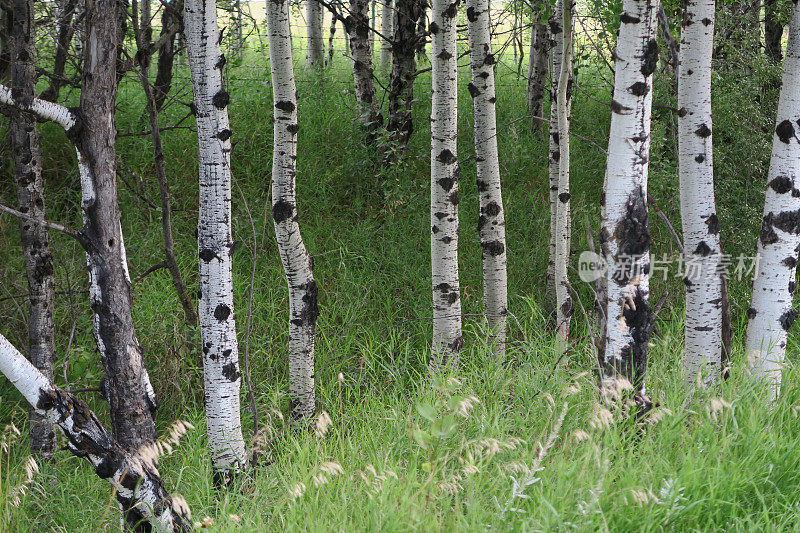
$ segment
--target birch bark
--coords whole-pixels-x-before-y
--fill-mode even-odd
[[[298,222],[296,190],[296,155],[298,126],[296,88],[294,76],[288,0],[270,0],[267,5],[268,36],[274,107],[274,137],[272,179],[272,213],[277,241],[288,284],[290,316],[289,329],[289,370],[291,413],[292,419],[306,422],[310,421],[315,409],[314,372],[314,342],[316,320],[319,313],[317,300],[318,290],[312,271],[312,260],[303,243]]]
[[[714,197],[711,94],[711,78],[715,9],[715,0],[689,0],[684,6],[678,74],[678,128],[680,195],[686,271],[684,282],[686,293],[685,328],[685,383],[693,386],[699,373],[704,383],[709,384],[719,377],[722,354],[722,278],[719,266],[721,254],[719,230]]]
[[[548,59],[550,48],[550,39],[547,25],[537,21],[533,25],[531,39],[527,85],[528,105],[529,113],[534,117],[543,117],[543,107],[548,66]],[[539,129],[540,121],[532,117],[531,124],[531,132]],[[536,12],[533,16],[540,16]]]
[[[392,46],[394,19],[394,9],[393,0],[381,0],[382,9],[381,10],[381,21],[380,32],[382,37],[381,40],[380,66],[381,70],[385,72],[389,70],[391,65]]]
[[[222,74],[225,58],[219,47],[220,35],[217,24],[215,0],[186,0],[184,6],[184,30],[194,95],[194,109],[198,131],[200,203],[198,227],[199,273],[198,314],[202,339],[207,429],[213,465],[219,481],[224,481],[244,466],[247,456],[241,428],[239,395],[241,385],[233,299],[232,265],[231,170],[230,166],[231,136],[227,108],[230,98],[224,87]]]
[[[657,0],[623,0],[621,23],[615,56],[615,75],[601,240],[607,265],[607,327],[601,365],[601,377],[603,386],[615,386],[620,378],[629,381],[635,389],[634,399],[644,408],[649,407],[644,381],[649,336],[652,326],[652,313],[648,305],[649,291],[650,241],[646,203],[650,133],[652,75],[657,65],[658,48],[655,38]]]
[[[800,3],[792,2],[788,43],[784,61],[782,84],[779,100],[760,237],[757,245],[758,265],[754,282],[751,306],[747,312],[748,320],[746,344],[751,371],[754,376],[770,383],[772,400],[780,394],[782,369],[785,362],[788,331],[798,314],[792,306],[796,283],[796,268],[800,246],[800,144],[798,137],[800,114]]]
[[[87,459],[92,465],[96,474],[110,483],[115,490],[115,496],[122,509],[127,526],[138,532],[150,531],[150,526],[161,531],[191,531],[188,506],[181,500],[173,499],[166,491],[154,460],[145,453],[129,453],[115,441],[84,402],[54,386],[51,381],[22,356],[8,341],[4,336],[0,335],[0,372],[13,384],[39,416],[60,429],[66,438],[68,449],[77,457]]]
[[[489,331],[489,344],[498,360],[503,360],[505,356],[507,301],[507,264],[505,230],[505,216],[501,191],[501,184],[497,143],[494,66],[496,61],[491,49],[490,20],[490,0],[468,0],[467,6],[468,34],[470,51],[471,81],[468,88],[473,100],[474,130],[474,140],[480,208],[478,227],[482,252],[484,313],[486,317]]]
[[[448,367],[457,368],[458,358],[463,342],[461,331],[461,308],[457,252],[459,227],[458,214],[460,168],[457,157],[457,77],[456,22],[458,0],[433,0],[431,29],[432,39],[432,104],[431,127],[431,255],[433,294],[433,342],[430,369],[435,372]]]
[[[55,358],[54,333],[54,270],[47,228],[27,220],[20,220],[20,235],[29,291],[28,344],[28,357],[33,364],[48,380],[52,381]],[[41,164],[42,158],[39,136],[35,117],[25,114],[15,114],[11,119],[11,141],[18,201],[20,211],[37,219],[45,220],[45,191]],[[35,49],[34,5],[32,0],[13,0],[13,24],[11,38],[11,78],[14,97],[24,106],[34,97],[36,78],[34,59]],[[30,431],[30,446],[32,454],[42,457],[51,457],[55,447],[54,426],[34,409],[29,409]]]

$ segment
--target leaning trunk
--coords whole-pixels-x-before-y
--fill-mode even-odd
[[[431,257],[433,292],[433,338],[431,370],[436,371],[447,367],[456,368],[458,355],[463,343],[461,331],[461,307],[458,265],[458,237],[459,227],[458,214],[460,166],[457,157],[457,77],[456,22],[458,0],[434,0],[432,7],[432,50],[431,178]]]
[[[29,220],[20,220],[20,234],[29,292],[28,343],[28,358],[47,380],[52,381],[55,356],[54,337],[54,270],[47,229]],[[11,118],[11,138],[15,177],[20,212],[40,220],[45,220],[45,194],[41,163],[42,157],[36,119],[28,114],[16,113]],[[12,32],[11,71],[13,94],[26,107],[34,96],[36,75],[34,61],[34,0],[14,0],[14,23]],[[32,454],[50,458],[55,448],[55,435],[52,423],[32,408],[29,412],[30,428],[30,446]]]
[[[186,0],[184,8],[185,35],[194,95],[194,108],[198,132],[200,201],[198,228],[199,270],[199,292],[198,314],[202,340],[207,428],[213,466],[221,481],[242,468],[247,460],[241,427],[239,394],[241,383],[233,301],[232,262],[233,248],[231,206],[231,171],[230,167],[231,137],[227,108],[230,98],[223,85],[222,70],[226,60],[219,47],[220,33],[217,25],[215,0]]]
[[[159,531],[188,531],[192,529],[188,508],[182,499],[174,499],[167,493],[159,474],[150,447],[145,446],[136,453],[128,452],[113,439],[85,402],[54,386],[51,380],[29,363],[8,341],[4,336],[0,335],[0,371],[17,389],[40,418],[59,428],[66,438],[68,448],[76,457],[88,459],[97,475],[111,484],[127,525],[133,531],[140,532],[151,531],[151,526]]]
[[[800,143],[798,139],[798,126],[800,118],[800,3],[792,3],[788,41],[771,158],[760,237],[757,246],[758,265],[753,287],[752,303],[747,315],[749,320],[746,337],[746,347],[753,376],[767,381],[771,386],[772,399],[776,399],[780,392],[782,368],[784,364],[788,331],[797,316],[792,304],[796,285],[796,268],[800,246]]]
[[[467,11],[471,72],[471,82],[468,87],[473,100],[475,157],[477,170],[477,185],[479,193],[480,212],[478,227],[482,252],[483,280],[483,307],[489,330],[489,341],[497,360],[503,360],[505,356],[507,301],[507,268],[504,207],[502,201],[496,127],[494,66],[496,61],[491,51],[490,24],[490,0],[469,0]]]
[[[270,60],[274,107],[274,139],[272,177],[272,213],[278,246],[288,283],[290,316],[289,325],[289,371],[291,414],[293,420],[308,422],[315,409],[314,374],[314,347],[316,319],[318,315],[317,286],[312,273],[312,260],[303,243],[298,223],[296,189],[296,150],[298,129],[296,87],[294,77],[288,0],[275,0],[268,2],[267,16]]]
[[[603,386],[617,386],[622,378],[634,386],[634,397],[641,408],[648,408],[650,403],[646,396],[644,380],[649,337],[652,326],[652,313],[648,305],[649,294],[650,244],[646,204],[650,131],[652,75],[657,65],[658,49],[655,37],[657,0],[624,0],[620,19],[621,24],[615,56],[615,77],[606,175],[605,208],[602,224],[602,243],[607,266],[607,328],[601,370]]]
[[[684,8],[678,79],[678,128],[680,195],[686,271],[684,281],[686,293],[685,324],[685,380],[688,386],[694,384],[699,374],[704,383],[710,384],[719,377],[722,357],[722,271],[718,268],[721,256],[719,228],[715,207],[713,173],[711,78],[715,9],[715,0],[690,0]]]

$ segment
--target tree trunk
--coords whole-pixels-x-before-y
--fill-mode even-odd
[[[547,66],[550,47],[550,39],[547,25],[536,21],[533,26],[531,40],[527,86],[528,104],[529,113],[532,117],[531,121],[531,132],[538,131],[540,127],[540,121],[533,117],[543,117],[544,109],[543,107],[548,66]]]
[[[380,126],[381,121],[373,78],[371,36],[369,14],[370,0],[350,0],[349,14],[346,20],[346,29],[350,36],[351,55],[353,60],[353,71],[355,94],[359,111],[359,120],[364,128],[371,134]]]
[[[607,327],[601,372],[602,384],[610,387],[619,386],[620,378],[633,384],[635,401],[645,410],[651,405],[646,396],[644,380],[649,338],[652,327],[652,313],[648,305],[649,294],[650,240],[646,204],[652,94],[652,75],[657,66],[658,49],[655,37],[657,0],[623,0],[621,23],[615,56],[615,77],[606,175],[605,206],[601,237],[607,266]]]
[[[780,394],[781,371],[784,364],[788,331],[797,316],[792,304],[796,285],[796,267],[800,245],[800,145],[797,134],[800,115],[800,4],[792,3],[791,19],[779,101],[761,232],[757,247],[758,266],[754,282],[751,306],[747,313],[749,319],[746,338],[746,347],[753,376],[769,381],[773,400]]]
[[[53,380],[55,355],[54,336],[54,270],[47,228],[27,220],[20,220],[20,236],[29,290],[28,347],[28,357],[33,364],[49,381]],[[11,117],[11,142],[19,208],[21,212],[40,220],[45,220],[45,194],[41,163],[42,157],[35,116],[19,113]],[[15,99],[22,101],[22,105],[28,105],[34,96],[36,77],[34,61],[35,49],[34,7],[33,0],[14,0],[11,63],[12,88]],[[55,437],[53,425],[32,408],[29,412],[31,454],[49,459],[55,449]]]
[[[82,233],[85,237],[90,278],[90,299],[94,315],[95,336],[105,371],[105,392],[110,404],[113,431],[116,439],[126,450],[133,451],[143,443],[155,438],[154,412],[157,404],[143,360],[143,354],[133,328],[131,287],[121,227],[116,185],[115,122],[114,118],[117,88],[116,68],[119,27],[118,4],[117,0],[93,0],[86,3],[86,53],[79,113],[68,133],[76,144],[81,181],[84,222]]]
[[[782,38],[784,30],[784,26],[780,18],[780,9],[781,3],[777,0],[765,0],[764,11],[765,52],[767,57],[778,65],[782,58]]]
[[[289,328],[289,370],[291,415],[294,420],[309,422],[315,409],[314,374],[314,341],[316,320],[319,313],[317,299],[318,289],[312,273],[312,260],[303,243],[298,223],[295,178],[296,174],[297,108],[296,87],[294,77],[288,0],[276,0],[268,3],[267,15],[270,59],[274,107],[274,141],[272,175],[272,213],[278,246],[288,283],[290,315]]]
[[[224,87],[222,74],[225,58],[220,49],[220,33],[217,25],[215,0],[185,0],[184,13],[185,35],[194,95],[194,108],[198,130],[200,201],[198,228],[199,270],[198,312],[203,349],[206,419],[213,466],[218,480],[224,482],[245,465],[246,455],[241,426],[239,397],[241,385],[233,299],[232,260],[233,250],[231,204],[232,181],[230,164],[231,138],[227,108],[230,98]]]
[[[559,128],[558,98],[560,93],[561,69],[563,61],[564,35],[563,26],[564,22],[563,0],[559,0],[549,23],[552,40],[550,127],[548,169],[549,173],[550,228],[549,257],[546,276],[548,312],[556,316],[556,325],[561,327],[564,314],[558,305],[565,303],[564,293],[569,300],[569,295],[566,285],[561,289],[557,286],[567,279],[565,273],[560,279],[556,269],[557,265],[559,239],[565,236],[569,240],[569,198],[568,173],[565,177],[565,191],[560,191],[561,163],[563,147],[569,148],[568,130],[566,135],[560,135]],[[572,72],[570,68],[566,73],[567,84],[564,91],[568,128],[571,105]],[[570,242],[561,243],[565,250],[569,250]],[[567,218],[559,218],[561,213],[565,213]],[[559,302],[559,294],[563,299]],[[562,271],[567,267],[562,266]],[[571,65],[569,58],[567,63]]]
[[[74,29],[72,22],[78,0],[65,0],[59,4],[58,15],[58,32],[53,70],[53,76],[50,80],[48,87],[41,94],[41,98],[53,102],[57,101],[60,89],[63,84],[63,80],[69,51],[69,47],[73,37]]]
[[[306,53],[306,59],[307,67],[317,69],[322,68],[324,61],[323,21],[324,15],[320,0],[306,0],[306,14],[307,36],[308,45]]]
[[[468,0],[467,13],[470,51],[471,81],[468,88],[473,100],[475,155],[480,208],[478,227],[482,252],[483,280],[483,307],[489,330],[489,344],[498,360],[502,361],[505,357],[507,302],[507,267],[504,206],[502,201],[496,127],[494,66],[496,62],[491,50],[490,19],[490,0]]]
[[[426,53],[425,53],[427,41],[427,13],[429,6],[428,0],[422,0],[421,9],[417,23],[417,35],[416,44],[417,60],[421,62],[426,60]]]
[[[39,417],[58,427],[67,439],[68,448],[76,457],[88,459],[98,476],[109,482],[112,486],[128,527],[137,532],[151,531],[151,526],[161,531],[190,531],[192,527],[188,508],[183,500],[175,500],[167,493],[156,467],[156,460],[149,453],[129,453],[113,439],[85,402],[54,386],[52,382],[23,357],[4,337],[0,334],[0,371],[19,391]]]
[[[382,0],[381,21],[380,31],[381,35],[381,44],[380,67],[383,72],[389,71],[391,65],[392,47],[394,20],[394,13],[393,0]]]
[[[556,109],[559,159],[558,164],[558,193],[556,207],[556,237],[554,275],[555,279],[557,338],[559,345],[559,351],[563,353],[567,347],[570,322],[573,311],[573,303],[568,287],[568,268],[571,244],[570,179],[570,144],[569,115],[571,107],[572,41],[573,32],[572,15],[574,7],[573,0],[562,0],[566,5],[562,7],[562,39],[561,62],[558,69],[559,77],[557,86]]]
[[[722,352],[722,271],[718,268],[721,256],[720,239],[714,196],[712,133],[711,78],[715,9],[715,0],[689,0],[684,6],[678,79],[678,129],[680,194],[684,247],[686,300],[685,319],[685,382],[691,387],[699,377],[706,384],[712,384],[720,375]]]
[[[10,47],[10,39],[12,28],[12,24],[13,20],[11,11],[0,6],[0,82],[5,82],[9,69],[11,60]]]
[[[332,13],[330,24],[328,44],[328,65],[332,64],[334,55],[335,48],[334,44],[336,29],[337,17],[335,13]]]
[[[458,265],[458,238],[459,228],[458,213],[460,165],[457,158],[457,72],[456,21],[458,0],[434,0],[432,7],[432,103],[431,126],[431,256],[433,295],[433,341],[430,368],[435,372],[445,368],[457,368],[458,358],[463,342],[461,330],[461,307]]]
[[[153,90],[155,98],[157,111],[162,109],[171,89],[173,74],[174,59],[176,52],[175,45],[176,33],[168,38],[158,50],[157,70],[155,79],[153,85]],[[169,31],[172,26],[181,23],[181,13],[183,9],[183,0],[173,0],[168,4],[163,7],[161,21],[162,33]]]
[[[396,0],[396,14],[394,18],[394,41],[392,45],[392,69],[388,96],[389,110],[387,129],[391,134],[391,139],[396,146],[397,152],[405,149],[413,132],[412,107],[414,95],[413,86],[416,75],[415,53],[417,36],[416,31],[416,22],[419,18],[422,5],[420,0]]]

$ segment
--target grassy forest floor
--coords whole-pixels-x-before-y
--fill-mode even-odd
[[[196,425],[160,467],[169,489],[185,496],[197,521],[209,516],[218,531],[349,531],[556,530],[797,530],[800,523],[800,377],[791,369],[782,399],[769,413],[761,407],[759,390],[742,379],[742,338],[751,280],[730,281],[735,350],[731,377],[719,390],[690,398],[682,385],[682,286],[676,270],[653,282],[653,301],[668,292],[653,339],[646,387],[659,407],[640,425],[598,407],[592,372],[594,362],[583,314],[576,310],[569,354],[559,359],[546,315],[545,274],[549,225],[546,134],[530,134],[524,83],[507,64],[498,65],[498,133],[506,208],[511,312],[509,361],[499,366],[486,351],[481,313],[480,250],[477,237],[477,196],[466,68],[460,84],[461,231],[460,252],[465,339],[460,380],[425,385],[430,338],[429,189],[429,74],[417,79],[416,130],[402,164],[380,173],[357,128],[349,67],[343,58],[320,78],[303,70],[298,56],[299,121],[298,180],[300,222],[321,289],[316,358],[318,406],[332,419],[326,436],[285,431],[268,447],[273,463],[259,465],[222,494],[213,489],[204,432],[199,332],[187,327],[166,270],[157,271],[134,283],[136,328],[160,402],[159,425],[163,429],[178,418]],[[256,57],[229,69],[233,139],[235,296],[240,343],[244,347],[252,262],[255,258],[249,357],[263,441],[280,432],[287,403],[287,291],[268,213],[272,131],[272,100],[268,66]],[[754,255],[777,98],[777,69],[756,63],[749,72],[721,71],[714,77],[715,151],[718,207],[726,253]],[[24,433],[0,458],[0,531],[117,531],[120,521],[109,489],[84,462],[60,450],[16,508],[8,489],[20,479],[27,452],[25,410],[21,398],[4,379],[0,384],[0,423],[15,423]],[[124,135],[148,130],[140,89],[131,76],[120,89],[118,121],[119,186],[130,269],[134,278],[162,259],[162,239],[149,136]],[[57,279],[57,385],[96,388],[103,374],[92,338],[83,253],[67,236],[52,235]],[[196,286],[197,144],[192,130],[175,129],[164,132],[166,159],[173,192],[176,251],[189,287]],[[663,75],[656,85],[650,191],[680,232],[674,105]],[[572,141],[573,263],[586,247],[585,218],[597,230],[605,157],[601,149],[576,137]],[[49,218],[79,226],[79,188],[73,150],[57,126],[42,124]],[[0,321],[3,333],[18,347],[25,347],[25,282],[15,219],[0,218]],[[572,116],[574,132],[605,148],[610,114],[609,72],[581,62]],[[677,250],[660,220],[651,217],[655,256],[677,258]],[[10,157],[2,157],[0,199],[15,204]],[[166,125],[176,124],[189,110],[176,103],[161,118]],[[176,77],[178,99],[189,102],[186,67]],[[573,281],[588,309],[592,290],[573,273]],[[108,415],[97,394],[83,395],[102,418]],[[251,435],[253,419],[243,395],[246,435]],[[798,352],[795,334],[788,343],[790,359]]]

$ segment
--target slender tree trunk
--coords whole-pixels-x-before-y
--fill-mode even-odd
[[[469,34],[471,81],[468,88],[473,100],[475,154],[480,208],[478,227],[482,252],[483,274],[483,307],[489,330],[489,342],[498,361],[505,358],[506,319],[507,313],[507,268],[505,226],[505,216],[502,198],[497,142],[494,67],[496,61],[492,53],[490,29],[490,0],[468,0],[467,14]]]
[[[156,467],[155,460],[145,452],[133,454],[117,443],[102,425],[85,402],[54,386],[52,382],[21,355],[4,337],[0,334],[0,373],[6,376],[22,395],[40,418],[59,428],[66,438],[68,448],[76,457],[88,459],[98,476],[109,482],[112,486],[128,527],[137,532],[151,531],[151,526],[161,531],[190,531],[192,527],[188,508],[183,500],[174,499],[167,493]]]
[[[784,30],[784,26],[780,18],[780,10],[781,2],[778,0],[765,0],[764,11],[765,52],[768,58],[777,64],[782,60],[782,38]]]
[[[58,32],[53,70],[53,76],[50,80],[48,87],[41,94],[40,98],[50,101],[57,101],[60,89],[63,84],[62,80],[64,77],[69,50],[69,46],[72,41],[74,30],[72,23],[75,10],[77,4],[77,0],[64,0],[60,5],[58,11]]]
[[[54,334],[54,270],[47,228],[27,220],[20,220],[20,234],[29,292],[28,342],[28,357],[33,364],[48,380],[52,382],[55,357]],[[37,219],[45,220],[45,194],[41,163],[42,157],[38,132],[35,117],[19,113],[11,117],[11,137],[19,210]],[[36,76],[34,63],[35,45],[33,0],[13,0],[14,20],[11,43],[11,66],[12,88],[15,99],[23,101],[22,105],[27,106],[34,96]],[[55,449],[55,435],[52,423],[31,407],[29,411],[30,431],[30,447],[33,455],[49,458]]]
[[[368,28],[373,28],[377,29],[377,8],[378,0],[369,0],[370,6],[370,13],[368,23]],[[371,52],[375,50],[375,31],[369,31],[370,49]],[[372,62],[372,57],[370,57],[370,58]]]
[[[414,96],[413,86],[416,75],[416,66],[415,53],[417,36],[416,31],[416,22],[419,18],[422,5],[420,0],[396,0],[396,13],[394,23],[394,41],[392,47],[392,59],[393,63],[391,75],[388,99],[389,103],[389,111],[387,128],[391,135],[392,140],[401,151],[406,147],[413,132],[412,107]]]
[[[746,346],[752,374],[770,383],[773,400],[779,396],[781,384],[781,373],[785,358],[788,331],[797,316],[792,304],[796,285],[796,268],[800,246],[800,143],[797,138],[800,115],[800,4],[792,3],[791,19],[776,123],[761,232],[757,247],[758,266],[754,282],[751,306],[747,313],[749,319],[746,338]]]
[[[156,76],[153,85],[153,89],[157,111],[162,109],[171,89],[173,74],[174,59],[176,52],[175,43],[176,35],[173,35],[166,39],[158,51],[157,69]],[[164,6],[161,19],[162,33],[167,32],[175,25],[181,23],[181,13],[183,9],[183,0],[173,0]]]
[[[558,165],[558,191],[555,228],[556,232],[555,267],[554,271],[555,281],[557,338],[560,352],[565,352],[567,345],[570,322],[573,311],[573,303],[568,287],[568,268],[571,244],[570,179],[570,144],[569,115],[571,107],[572,47],[573,26],[572,17],[574,6],[573,0],[562,0],[566,5],[562,7],[562,50],[556,101],[559,158]]]
[[[314,345],[316,320],[319,312],[317,300],[318,290],[312,271],[312,260],[303,243],[298,223],[296,189],[297,106],[296,87],[294,77],[288,0],[273,0],[268,3],[267,15],[270,59],[274,106],[274,141],[272,175],[272,213],[278,246],[288,283],[290,315],[289,328],[289,368],[291,415],[294,420],[309,421],[315,410],[314,369]]]
[[[128,451],[133,451],[143,443],[155,438],[154,412],[157,404],[143,360],[143,352],[136,337],[133,325],[131,287],[121,227],[116,185],[115,122],[114,118],[117,88],[116,64],[119,31],[118,0],[86,0],[86,49],[79,115],[72,117],[73,125],[66,131],[76,144],[81,181],[85,244],[90,278],[90,299],[94,315],[95,336],[105,371],[105,392],[110,404],[112,425],[116,440]]]
[[[324,14],[320,0],[306,0],[306,12],[307,40],[308,44],[306,54],[306,62],[308,67],[318,69],[322,67],[324,62],[324,55],[323,24]]]
[[[199,273],[199,319],[203,349],[206,418],[209,444],[212,455],[212,462],[218,481],[224,481],[244,466],[246,455],[241,426],[239,393],[241,385],[233,299],[232,263],[231,170],[230,166],[231,138],[227,107],[230,98],[224,87],[222,74],[225,58],[220,49],[220,34],[217,24],[215,0],[185,0],[184,13],[185,35],[193,88],[199,148],[200,204],[198,227]]]
[[[547,25],[537,21],[533,25],[529,58],[529,64],[527,85],[528,105],[529,113],[534,117],[543,117],[546,80],[548,69],[548,59],[550,48],[550,38]],[[541,128],[539,119],[531,118],[531,133]]]
[[[459,227],[458,214],[460,166],[457,157],[457,72],[456,21],[458,0],[434,0],[432,7],[432,49],[431,179],[431,255],[433,294],[433,343],[430,367],[433,372],[449,367],[457,368],[458,358],[463,342],[461,330],[461,307],[458,265],[458,239]]]
[[[328,47],[328,65],[332,64],[334,55],[335,48],[334,44],[336,29],[337,17],[335,13],[332,13],[329,32]]]
[[[384,72],[388,71],[391,65],[393,32],[394,22],[394,13],[393,0],[381,0],[382,7],[381,12],[381,21],[380,32],[382,37],[381,42],[380,68]]]
[[[350,36],[351,53],[353,61],[353,71],[355,94],[359,111],[359,120],[368,133],[374,132],[380,125],[381,121],[373,78],[371,39],[369,12],[370,0],[350,0],[350,13],[346,19],[346,28]]]
[[[563,191],[559,190],[562,149],[562,144],[569,142],[568,135],[561,136],[559,132],[558,98],[560,93],[561,69],[563,58],[564,33],[563,28],[563,8],[564,0],[559,0],[549,23],[552,40],[550,127],[548,168],[549,175],[550,227],[549,258],[546,276],[548,311],[556,317],[556,325],[560,324],[561,314],[559,309],[556,265],[558,254],[558,240],[564,234],[566,226],[562,222],[559,227],[559,212],[564,198],[568,214],[569,191],[567,182],[567,190]],[[571,69],[566,73],[568,82],[564,93],[568,120],[571,107],[571,94],[572,76]]]
[[[709,384],[719,378],[722,353],[722,271],[718,268],[721,255],[719,230],[714,199],[711,93],[711,78],[715,9],[715,0],[688,0],[684,8],[678,79],[678,127],[680,193],[686,272],[684,282],[686,289],[685,330],[685,378],[687,385],[694,385],[699,373],[704,383]]]
[[[75,10],[75,13],[73,23],[73,40],[75,52],[79,65],[83,65],[85,42],[86,42],[87,6],[87,0],[78,0]]]
[[[425,51],[427,42],[427,13],[430,5],[428,0],[422,0],[420,14],[417,23],[417,35],[416,44],[417,60],[421,62],[426,60],[426,55]]]
[[[655,39],[657,0],[623,0],[620,29],[615,56],[615,76],[606,178],[605,209],[602,225],[602,243],[607,265],[607,327],[601,372],[603,386],[614,386],[621,377],[633,384],[635,401],[645,410],[651,405],[646,396],[644,380],[649,338],[652,327],[652,313],[648,304],[649,295],[650,239],[646,204],[650,132],[652,75],[657,66],[658,48]]]

